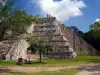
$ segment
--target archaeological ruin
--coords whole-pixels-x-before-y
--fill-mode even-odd
[[[48,37],[50,38],[50,42],[49,42],[51,46],[52,50],[53,51],[48,51],[48,54],[47,52],[43,53],[46,54],[44,55],[50,58],[65,59],[70,59],[74,58],[79,55],[84,55],[82,56],[87,55],[94,56],[99,54],[99,52],[94,48],[90,45],[88,43],[75,33],[73,32],[67,27],[59,22],[56,18],[49,15],[46,16],[48,17],[41,18],[37,17],[36,23],[31,25],[31,26],[27,28],[27,32],[32,35],[33,34],[38,33],[38,36],[36,37]],[[20,36],[20,38],[9,40],[4,40],[0,42],[0,58],[2,58],[2,57],[6,59],[7,60],[16,60],[21,57],[26,59],[27,57],[27,49],[29,45],[29,43],[28,43],[26,38],[28,35],[29,34],[24,34]]]

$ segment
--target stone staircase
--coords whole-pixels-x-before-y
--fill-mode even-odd
[[[4,41],[0,41],[0,59],[4,59],[1,57],[5,57],[5,54],[6,56],[12,47],[15,41],[16,40],[2,40]]]
[[[45,37],[49,37],[50,38],[50,42],[52,50],[53,51],[47,51],[49,52],[45,51],[45,55],[50,58],[65,59],[70,59],[76,57],[76,54],[72,47],[71,48],[70,44],[68,40],[61,31],[60,27],[59,27],[58,23],[56,23],[54,18],[50,18],[50,21],[49,19],[47,20],[43,18],[41,18],[41,22],[39,23],[40,18],[38,21],[36,25],[35,25],[33,30],[35,31],[33,32],[39,34],[37,35],[42,37],[40,38]]]
[[[0,59],[4,59],[2,58],[3,56],[7,59],[5,60],[16,60],[20,57],[25,58],[27,58],[27,55],[26,54],[28,46],[29,46],[27,41],[24,39],[17,39],[15,40],[5,40],[0,42]]]
[[[16,60],[21,57],[25,59],[27,58],[27,54],[26,56],[27,52],[27,50],[28,46],[29,46],[27,41],[24,39],[20,39],[18,40],[14,43],[12,47],[6,56],[6,60]]]

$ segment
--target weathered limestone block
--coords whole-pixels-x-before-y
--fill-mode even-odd
[[[59,26],[60,23],[53,17],[49,18],[47,19],[49,20],[42,18],[41,17],[38,21],[38,22],[34,27],[34,33],[37,32],[38,33],[38,37],[41,36],[41,38],[44,37],[49,37],[50,41],[49,43],[50,43],[52,51],[46,51],[47,53],[46,52],[47,56],[47,57],[61,59],[69,59],[77,57],[76,56],[75,52],[70,45],[70,43],[66,37],[64,35],[61,30]],[[40,19],[40,23],[39,21]]]
[[[0,55],[5,54],[7,54],[12,46],[14,41],[16,40],[2,40],[4,41],[0,41]]]
[[[94,48],[83,39],[77,34],[76,33],[71,31],[69,28],[62,24],[59,24],[59,26],[61,30],[64,35],[68,40],[68,41],[70,44],[71,48],[73,48],[77,55],[82,55],[80,56],[84,55],[82,56],[89,55],[90,56],[91,54],[91,56],[95,55],[93,56],[98,55],[100,55],[100,52]]]
[[[25,27],[27,28],[27,32],[28,34],[24,34],[22,35],[17,39],[16,40],[11,47],[9,51],[6,56],[6,60],[18,60],[18,58],[28,59],[27,58],[27,49],[29,45],[27,41],[26,42],[26,38],[30,36],[31,35],[27,35],[30,34],[32,34],[33,30],[34,24],[30,25],[29,27]]]
[[[18,40],[14,43],[12,47],[6,56],[6,59],[9,60],[18,60],[18,58],[22,58],[21,57],[25,59],[27,58],[27,54],[25,53],[27,53],[27,49],[29,45],[28,46],[28,42],[24,39],[20,39]]]

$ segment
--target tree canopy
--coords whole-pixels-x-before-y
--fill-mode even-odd
[[[45,45],[44,40],[40,37],[33,37],[33,36],[29,38],[29,42],[30,46],[28,47],[28,51],[31,51],[34,55],[34,53],[38,52],[40,56],[40,58],[39,62],[41,62],[41,58],[43,58],[41,56],[45,49]]]
[[[34,22],[35,21],[34,17],[31,15],[27,14],[25,10],[21,10],[16,8],[13,8],[14,1],[15,2],[17,1],[15,0],[8,0],[3,2],[5,2],[5,5],[2,5],[1,3],[0,8],[0,40],[4,39],[5,37],[4,36],[7,31],[11,31],[12,33],[11,32],[12,36],[17,35],[19,35],[27,32],[26,31],[27,26],[31,25],[33,21]]]
[[[95,22],[94,24],[90,25],[90,29],[89,33],[97,37],[100,37],[100,22]]]

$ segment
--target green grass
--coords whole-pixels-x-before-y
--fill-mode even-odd
[[[80,56],[76,57],[77,58],[70,60],[72,59],[68,60],[64,60],[54,59],[44,58],[42,59],[42,63],[36,62],[38,61],[32,61],[35,63],[29,64],[17,65],[20,66],[30,67],[35,66],[41,66],[45,67],[43,66],[48,67],[52,67],[56,66],[54,67],[59,66],[63,66],[72,65],[83,64],[87,63],[85,64],[92,63],[100,63],[100,56]]]
[[[70,60],[72,59],[68,60],[63,60],[55,59],[43,58],[42,61],[44,63],[39,63],[36,61],[35,60],[33,64],[26,64],[20,65],[16,65],[16,61],[0,61],[0,66],[24,66],[28,67],[33,66],[49,66],[53,67],[51,66],[65,65],[73,65],[85,63],[100,63],[100,56],[80,56],[76,57],[77,58]]]
[[[0,60],[0,66],[11,66],[16,65],[16,62],[14,61],[6,61]]]
[[[100,56],[78,56],[74,59],[66,60],[52,59],[42,59],[43,62],[50,64],[59,64],[57,63],[62,64],[67,63],[65,64],[69,63],[68,64],[79,62],[78,63],[86,62],[87,63],[100,63]]]
[[[46,58],[47,59],[42,59],[42,62],[46,63],[44,64],[55,65],[73,65],[85,63],[100,63],[100,56],[78,56],[74,59],[66,60],[52,59]]]
[[[25,67],[23,66],[28,67],[35,67],[33,66],[39,67],[43,67],[41,66],[45,67],[49,67],[64,66],[71,65],[84,64],[95,63],[97,63],[95,64],[100,63],[100,56],[79,56],[74,59],[70,60],[63,60],[55,59],[43,58],[42,61],[44,63],[39,63],[36,61],[35,60],[33,64],[26,64],[20,65],[16,65],[16,61],[0,61],[0,66],[6,66],[4,67],[9,66],[21,66]],[[73,69],[64,69],[66,70],[52,71],[47,71],[35,73],[25,73],[15,72],[14,74],[14,72],[10,74],[15,75],[75,75],[78,71],[79,73],[79,70]]]

